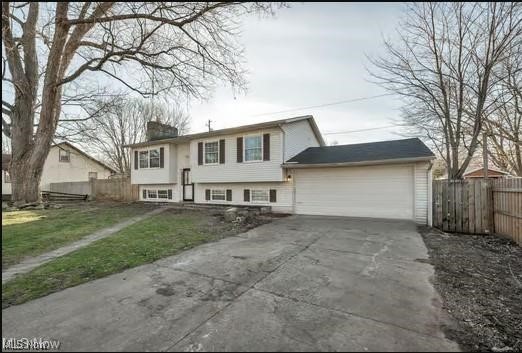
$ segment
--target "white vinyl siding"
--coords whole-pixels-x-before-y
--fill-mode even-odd
[[[381,218],[406,219],[414,220],[414,190],[413,165],[390,165],[353,167],[295,169],[296,199],[295,212],[299,214],[326,215]]]
[[[428,170],[429,168],[429,162],[424,162],[420,163],[415,163],[415,181],[414,179],[415,186],[415,219],[417,223],[421,223],[423,224],[427,223],[428,217],[429,205],[430,199],[429,195],[430,191],[429,184],[429,179],[428,173],[432,172]]]
[[[192,176],[194,183],[223,183],[246,182],[279,182],[283,181],[283,171],[281,165],[283,163],[282,154],[282,132],[279,128],[269,129],[256,131],[246,134],[236,134],[204,140],[197,139],[190,142],[191,170]],[[270,133],[270,160],[253,163],[245,161],[244,150],[243,153],[243,162],[237,163],[237,137],[243,137],[243,150],[245,146],[245,137],[251,135],[261,135]],[[198,142],[208,142],[225,139],[225,163],[212,165],[198,165]]]
[[[293,186],[292,182],[275,182],[273,183],[229,183],[207,184],[196,184],[195,191],[195,203],[206,203],[210,202],[205,199],[205,190],[210,189],[232,190],[232,201],[227,201],[228,204],[249,206],[270,206],[274,212],[280,212],[291,213],[293,209]],[[258,203],[252,202],[252,190],[264,190],[268,193],[272,189],[276,190],[277,195],[276,202],[271,202],[267,201],[262,203]],[[250,190],[250,201],[246,202],[244,200],[244,190],[246,189]]]
[[[308,120],[304,120],[282,125],[282,128],[284,132],[285,139],[284,144],[284,157],[285,161],[289,160],[294,156],[303,151],[309,147],[316,147],[320,146],[319,142],[316,137],[312,129]]]
[[[147,184],[139,186],[139,201],[160,202],[179,202],[179,194],[177,193],[176,184]],[[168,191],[171,190],[172,195],[172,199],[168,199]]]
[[[176,145],[172,144],[165,144],[163,145],[157,145],[153,147],[145,147],[131,150],[131,154],[130,155],[132,163],[131,168],[131,180],[132,184],[172,184],[177,182],[178,173],[176,169]],[[161,146],[164,148],[164,167],[159,169],[159,155]],[[134,162],[134,151],[138,151],[139,169],[135,169]],[[155,152],[149,153],[152,151],[157,151]]]
[[[106,179],[111,175],[111,171],[107,168],[73,149],[66,145],[52,146],[44,164],[40,184],[40,189],[46,191],[51,190],[51,183],[73,182],[88,181],[90,172],[97,172],[97,179]],[[69,155],[69,162],[65,163],[59,161],[59,153],[64,149],[68,149]]]

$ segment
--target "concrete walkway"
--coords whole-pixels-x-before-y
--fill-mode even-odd
[[[98,240],[108,237],[121,230],[133,224],[165,211],[169,207],[160,207],[144,214],[130,218],[126,220],[106,228],[101,229],[75,242],[49,252],[33,257],[28,258],[17,264],[5,269],[2,273],[2,285],[17,275],[26,273],[58,257],[60,257],[86,246]]]
[[[429,279],[434,273],[432,266],[426,262],[427,250],[413,222],[325,217],[292,216],[258,227],[240,235],[200,246],[171,257],[87,283],[2,311],[2,333],[4,337],[41,337],[59,340],[63,351],[454,351],[460,349],[455,343],[445,338],[440,326],[443,321],[440,299]]]

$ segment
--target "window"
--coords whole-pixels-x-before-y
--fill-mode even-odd
[[[149,166],[148,151],[140,151],[139,154],[139,167],[142,168],[148,168]]]
[[[139,151],[139,167],[140,169],[149,168],[160,168],[160,150],[158,149],[150,149],[152,150],[143,151]]]
[[[212,190],[211,191],[211,200],[214,201],[225,201],[226,199],[226,195],[225,190],[218,190],[214,189]]]
[[[70,162],[70,151],[65,150],[61,149],[59,149],[59,162]]]
[[[172,199],[172,189],[143,189],[142,192],[142,198],[144,199],[148,199],[159,200],[157,199],[163,200]]]
[[[11,183],[11,178],[9,173],[6,169],[4,172],[4,183]]]
[[[159,168],[160,166],[160,155],[159,150],[155,149],[149,151],[149,168]]]
[[[217,164],[219,161],[219,146],[218,141],[214,141],[216,142],[208,142],[204,144],[204,149],[205,151],[204,156],[204,160],[205,164]]]
[[[89,172],[88,175],[88,179],[97,179],[97,172]]]
[[[269,194],[268,190],[251,190],[251,201],[254,202],[262,203],[270,201],[269,200]]]
[[[246,136],[244,139],[245,143],[244,152],[244,156],[245,161],[262,161],[262,135],[257,135],[255,136]]]

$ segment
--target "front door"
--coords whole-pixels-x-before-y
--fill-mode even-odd
[[[190,168],[186,168],[182,170],[182,179],[183,197],[183,201],[193,201],[194,199],[194,183],[192,183],[190,172]]]

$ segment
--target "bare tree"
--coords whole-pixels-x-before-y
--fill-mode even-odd
[[[398,28],[398,44],[385,40],[385,56],[371,60],[375,68],[370,74],[387,89],[400,95],[404,101],[402,115],[405,122],[418,135],[429,139],[446,163],[449,178],[458,179],[462,177],[478,147],[485,120],[496,108],[492,92],[499,79],[495,73],[508,57],[510,49],[517,45],[522,45],[522,16],[520,3],[438,3],[417,3],[408,5],[405,19]]]
[[[44,163],[61,116],[64,87],[87,78],[110,79],[124,87],[145,96],[155,93],[175,90],[194,97],[204,97],[209,89],[219,81],[226,81],[238,89],[244,88],[241,46],[237,43],[238,17],[251,12],[272,13],[274,5],[270,3],[218,2],[74,2],[41,3],[36,2],[18,3],[2,2],[2,9],[2,85],[8,86],[12,93],[2,100],[2,118],[3,132],[12,140],[12,199],[17,203],[38,201],[40,197],[38,187]]]
[[[495,105],[497,109],[486,118],[486,129],[488,136],[488,153],[490,158],[495,165],[501,169],[511,172],[518,176],[522,176],[522,62],[522,46],[513,47],[513,49],[499,72],[500,78],[499,83],[494,93],[496,96]]]
[[[93,111],[92,118],[68,123],[61,130],[67,139],[78,143],[86,150],[100,157],[108,164],[114,167],[119,173],[126,174],[130,173],[131,162],[128,149],[125,145],[144,141],[147,121],[156,121],[177,127],[179,135],[188,132],[190,121],[190,117],[179,104],[159,102],[153,102],[139,98],[116,97],[96,102],[88,110]],[[93,113],[102,110],[103,114]]]

